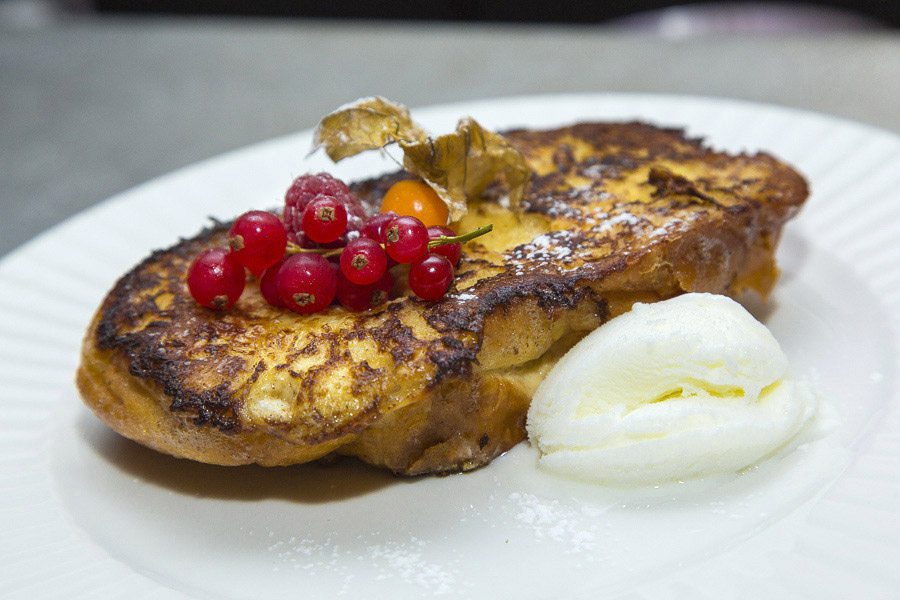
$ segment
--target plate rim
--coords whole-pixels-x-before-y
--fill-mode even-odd
[[[593,98],[613,99],[624,102],[636,99],[649,99],[654,102],[709,102],[750,110],[773,110],[793,115],[822,119],[826,122],[860,129],[868,135],[886,136],[894,143],[900,143],[900,135],[868,124],[826,114],[772,104],[711,96],[702,96],[663,94],[576,93],[572,94],[537,94],[504,96],[431,105],[411,109],[415,112],[451,112],[456,107],[484,105],[513,102],[588,101]],[[230,150],[172,170],[122,191],[75,214],[45,230],[0,258],[0,280],[16,261],[28,260],[28,255],[59,233],[63,228],[71,227],[83,220],[96,219],[98,214],[143,193],[147,189],[176,179],[196,170],[201,170],[216,162],[231,160],[248,153],[258,152],[263,148],[284,143],[311,135],[312,129],[304,129]],[[891,334],[894,340],[900,342],[900,336],[895,329]],[[155,586],[166,587],[160,581],[150,579]],[[0,426],[6,420],[0,417]],[[172,595],[182,593],[176,590]]]

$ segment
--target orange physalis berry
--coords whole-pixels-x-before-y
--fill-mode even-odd
[[[381,209],[382,213],[392,211],[402,216],[412,216],[417,218],[427,227],[435,225],[443,226],[447,224],[449,213],[447,206],[430,186],[423,182],[415,180],[402,180],[391,186],[383,198]]]

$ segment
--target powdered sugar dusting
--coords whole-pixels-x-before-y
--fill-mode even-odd
[[[685,221],[671,215],[658,215],[640,216],[619,207],[614,213],[600,213],[579,219],[581,228],[554,231],[537,236],[530,242],[518,246],[506,254],[507,264],[513,267],[515,275],[522,275],[530,269],[543,266],[570,268],[577,266],[577,259],[590,260],[596,256],[597,249],[601,249],[604,254],[614,247],[620,256],[627,256],[627,250],[618,246],[620,238],[626,240],[642,238],[650,242],[677,232],[684,227]]]
[[[587,560],[593,560],[598,545],[599,527],[598,521],[604,510],[590,505],[583,505],[579,508],[565,505],[556,499],[543,500],[532,494],[527,493],[513,492],[508,497],[509,502],[513,504],[516,522],[519,527],[531,530],[536,539],[546,539],[565,544],[564,554],[584,553]]]
[[[621,226],[625,226],[635,228],[644,223],[644,219],[626,211],[617,214],[603,221],[591,229],[596,233],[602,233]]]
[[[399,581],[417,589],[417,595],[445,596],[459,589],[455,566],[458,561],[450,560],[440,563],[426,559],[426,542],[413,536],[407,542],[391,541],[367,545],[359,535],[359,544],[347,549],[329,538],[318,542],[312,539],[292,537],[276,541],[267,548],[282,565],[273,567],[275,572],[285,565],[293,569],[313,576],[326,574],[335,575],[342,579],[342,585],[335,595],[345,596],[362,585],[362,566],[372,579]]]
[[[460,302],[464,302],[474,300],[479,297],[474,294],[463,292],[457,293],[451,293],[445,297],[451,300],[455,300]]]
[[[596,207],[596,203],[609,199],[609,194],[593,185],[585,185],[583,186],[573,186],[564,191],[557,190],[550,193],[530,196],[522,199],[522,205],[525,210],[533,209],[552,218],[562,218],[574,221],[587,221],[594,222],[607,216]]]
[[[616,171],[608,165],[600,163],[596,163],[586,167],[581,170],[581,174],[586,177],[599,180]]]
[[[526,261],[533,263],[537,262],[558,263],[566,264],[573,260],[573,247],[580,236],[578,232],[570,230],[562,230],[543,234],[535,238],[529,243],[518,246],[511,251],[508,256],[514,261],[520,263]]]
[[[440,565],[423,559],[422,550],[425,544],[423,541],[413,538],[409,544],[385,544],[368,547],[369,556],[379,564],[385,564],[379,570],[378,579],[398,578],[428,590],[434,595],[445,595],[454,590],[456,577]]]
[[[541,235],[534,239],[531,243],[539,252],[549,254],[551,258],[562,259],[571,256],[572,249],[559,243],[563,241],[573,239],[573,232],[566,230]]]

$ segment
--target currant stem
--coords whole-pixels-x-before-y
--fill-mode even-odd
[[[324,257],[339,256],[343,250],[343,247],[330,249],[314,248],[305,248],[293,242],[288,242],[286,249],[286,254],[296,254],[305,253],[318,254]]]
[[[488,224],[462,235],[452,236],[442,236],[429,241],[428,248],[431,248],[443,245],[458,243],[462,244],[484,235],[492,231],[494,225]],[[305,248],[293,242],[288,242],[286,250],[288,254],[310,253],[319,254],[324,257],[337,256],[341,254],[343,248],[326,249],[318,248]],[[384,249],[384,243],[380,246]]]
[[[488,224],[465,234],[454,236],[442,236],[429,241],[428,246],[430,248],[443,245],[457,243],[461,244],[491,232],[493,228],[493,224]]]

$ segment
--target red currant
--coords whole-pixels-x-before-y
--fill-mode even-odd
[[[213,248],[202,252],[193,262],[190,267],[187,278],[187,283],[192,296],[200,305],[216,310],[222,310],[232,307],[242,294],[245,284],[245,273],[243,268],[227,250],[222,248]]]
[[[340,267],[342,272],[348,280],[358,285],[366,285],[371,284],[379,280],[387,268],[387,256],[379,243],[367,237],[361,237],[347,244],[340,256]]]
[[[251,271],[258,278],[262,272],[283,258],[287,242],[287,233],[281,220],[275,215],[266,211],[254,210],[243,214],[234,222],[229,233],[229,244],[234,258],[238,263]]]
[[[362,205],[349,189],[346,184],[327,173],[301,175],[295,180],[287,191],[285,197],[284,221],[289,231],[296,236],[297,243],[303,245],[303,217],[306,206],[320,194],[333,197],[345,207],[348,215],[348,230],[359,230],[367,215]]]
[[[284,258],[267,269],[259,280],[260,291],[265,300],[271,305],[275,307],[282,308],[285,306],[279,295],[277,285],[277,277],[279,269],[284,262]]]
[[[348,242],[358,238],[360,234],[358,230],[350,230],[348,222],[348,229],[346,233],[333,242],[323,243],[317,243],[310,238],[303,232],[296,234],[289,234],[289,239],[303,248],[312,249],[332,249],[343,248]]]
[[[365,222],[361,231],[361,235],[374,240],[380,243],[384,243],[384,230],[386,225],[399,215],[393,212],[387,212],[385,213],[380,213],[369,218]]]
[[[453,268],[450,262],[445,256],[434,254],[428,254],[425,258],[416,262],[411,265],[408,278],[410,287],[419,298],[430,301],[438,300],[446,294],[453,280]]]
[[[395,213],[389,212],[377,214],[369,218],[365,223],[361,232],[361,236],[370,238],[381,244],[385,242],[384,234],[387,224],[396,217],[399,216]],[[388,261],[387,268],[389,269],[398,264],[394,259],[388,256]]]
[[[378,307],[386,302],[393,287],[393,277],[389,271],[385,271],[379,280],[372,284],[366,285],[355,284],[346,278],[343,273],[339,273],[337,287],[337,298],[341,305],[351,311],[359,312]]]
[[[303,215],[302,222],[303,230],[307,237],[318,243],[327,243],[336,241],[346,232],[347,220],[347,211],[343,204],[331,196],[320,194],[306,206]]]
[[[395,218],[388,223],[384,230],[385,242],[385,249],[388,255],[399,263],[411,263],[421,258],[427,253],[429,237],[427,229],[417,218],[409,216],[401,216]]]
[[[445,256],[455,268],[458,264],[461,257],[461,251],[462,245],[459,243],[451,243],[430,247],[429,249],[431,253]],[[456,233],[446,227],[438,226],[430,226],[428,230],[430,240],[434,240],[443,236],[448,237],[456,236]]]
[[[320,311],[329,305],[335,296],[336,291],[337,271],[322,255],[307,253],[301,253],[288,257],[281,266],[276,277],[276,283],[279,295],[286,308],[299,313],[306,314]]]

